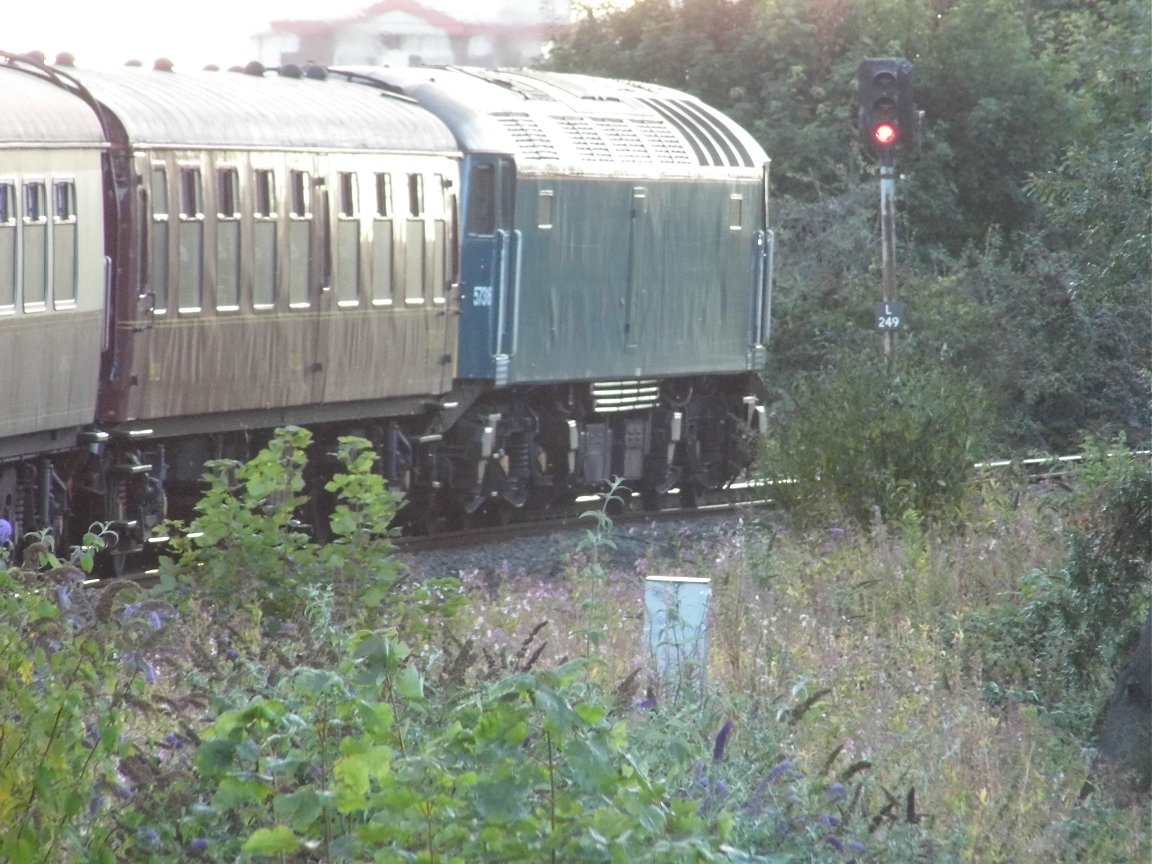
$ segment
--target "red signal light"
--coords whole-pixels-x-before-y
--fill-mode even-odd
[[[872,138],[875,144],[882,148],[887,148],[895,144],[898,136],[896,125],[889,122],[882,122],[873,127]]]

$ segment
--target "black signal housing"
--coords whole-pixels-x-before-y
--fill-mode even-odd
[[[859,134],[861,143],[878,156],[890,155],[897,150],[907,150],[915,145],[918,131],[918,113],[915,106],[911,63],[905,58],[867,58],[858,65]]]

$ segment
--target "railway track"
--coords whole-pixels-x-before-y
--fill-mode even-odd
[[[614,495],[585,496],[564,512],[528,521],[504,521],[498,516],[478,517],[473,524],[463,528],[424,534],[397,535],[392,541],[398,553],[418,554],[424,551],[462,549],[479,545],[594,530],[597,526],[597,514],[610,521],[615,532],[639,524],[694,520],[702,514],[710,516],[727,511],[735,513],[742,508],[764,508],[772,506],[772,487],[779,484],[797,482],[789,479],[755,479],[731,484],[729,489],[706,493],[695,508],[685,508],[674,504],[678,499],[675,489],[665,496],[659,509],[644,509],[639,494],[623,490]],[[1080,455],[982,461],[972,465],[978,481],[1014,471],[1037,483],[1053,481],[1067,476],[1085,458]],[[164,551],[164,538],[155,538],[147,551],[133,555],[119,577],[140,580],[154,578],[157,559]],[[1141,450],[1133,453],[1145,459],[1152,458],[1152,450]],[[89,584],[99,584],[110,580],[92,579]]]

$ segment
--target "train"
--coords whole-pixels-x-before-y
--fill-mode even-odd
[[[769,157],[748,131],[691,95],[661,86],[531,69],[248,66],[179,73],[170,62],[84,70],[70,59],[0,54],[0,442],[0,514],[16,540],[47,530],[65,547],[96,523],[115,537],[112,564],[145,547],[166,519],[191,514],[209,459],[249,459],[281,425],[305,426],[313,432],[312,491],[322,490],[337,438],[352,433],[372,441],[385,481],[403,495],[406,524],[426,527],[555,510],[609,483],[623,483],[651,507],[672,490],[689,506],[746,471],[764,425],[774,243],[769,224]]]

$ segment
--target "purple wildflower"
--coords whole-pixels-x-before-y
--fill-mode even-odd
[[[780,763],[771,770],[767,776],[766,780],[768,784],[774,783],[778,780],[785,774],[792,770],[793,766],[791,762],[786,760]]]
[[[182,749],[186,744],[185,739],[179,734],[174,732],[170,732],[163,739],[164,746],[176,750]]]
[[[163,626],[163,622],[159,614],[154,610],[150,610],[148,614],[148,621],[153,630],[160,630]]]
[[[832,800],[839,800],[846,796],[847,792],[846,787],[840,783],[831,783],[825,791],[826,797]]]
[[[819,822],[826,827],[838,827],[841,822],[840,818],[832,814],[821,814],[818,818]]]
[[[848,841],[847,847],[849,851],[859,854],[863,854],[868,850],[865,844],[857,840]]]
[[[713,752],[713,760],[717,762],[722,761],[724,757],[727,744],[734,725],[732,720],[728,719],[725,723],[716,737]]]
[[[842,853],[844,850],[844,845],[840,838],[833,835],[829,835],[824,838],[826,843],[838,852]]]
[[[185,848],[186,854],[190,857],[199,858],[203,857],[208,848],[208,842],[205,838],[199,837],[191,841]]]
[[[707,788],[708,784],[708,779],[705,772],[703,764],[701,761],[697,761],[694,765],[694,786],[701,788]]]

